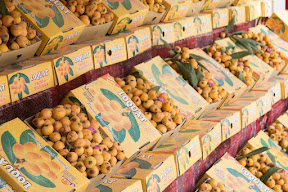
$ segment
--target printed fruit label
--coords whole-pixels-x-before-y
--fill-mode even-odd
[[[179,107],[180,111],[187,119],[191,117],[202,110],[204,110],[208,105],[208,103],[184,80],[168,65],[167,65],[165,61],[159,57],[156,57],[151,60],[143,64],[135,66],[135,69],[143,72],[143,77],[147,79],[154,84],[161,87],[160,91],[165,92],[171,97],[172,97],[176,105]]]
[[[109,65],[117,63],[123,61],[127,59],[126,44],[124,38],[118,38],[113,40],[105,42],[105,46],[106,56],[107,65]]]
[[[54,71],[52,67],[51,62],[43,62],[41,63],[36,65],[32,67],[27,68],[8,74],[8,80],[10,91],[11,98],[12,102],[13,102],[34,94],[55,86],[55,84]],[[29,61],[26,62],[29,64]],[[21,68],[23,67],[22,65]]]
[[[185,39],[196,35],[196,30],[194,29],[194,25],[193,18],[195,17],[189,18],[191,17],[179,20],[179,22],[182,26],[182,29],[180,26],[179,30],[180,32],[183,31],[182,39]],[[176,33],[175,30],[174,28],[174,33]],[[176,39],[178,39],[178,35]],[[180,37],[179,39],[181,39]],[[179,35],[179,32],[178,33]]]
[[[0,86],[0,106],[7,104],[11,102],[10,95],[9,87],[7,86],[9,86],[7,78],[7,76],[3,75],[5,76],[1,76],[0,78],[0,82],[2,82],[2,84]]]
[[[240,6],[236,7],[231,7],[229,10],[230,14],[230,18],[231,20],[234,16],[235,20],[235,24],[245,23],[244,22],[246,21],[246,17],[245,6]]]
[[[153,25],[151,26],[152,34],[152,46],[161,45],[165,44],[161,41],[161,38],[167,42],[168,43],[174,43],[174,28],[173,23],[164,23],[166,24]]]
[[[128,57],[130,58],[136,56],[138,53],[139,55],[139,43],[140,43],[138,39],[135,35],[133,35],[129,37],[127,41],[127,47]]]
[[[88,191],[89,192],[111,192],[115,191],[128,192],[143,192],[142,185],[140,180],[128,179],[110,178],[101,183],[100,185],[96,186],[97,187],[93,189]]]
[[[221,159],[206,172],[206,176],[216,180],[218,182],[220,182],[225,185],[225,186],[229,191],[233,191],[236,189],[240,192],[254,191],[257,192],[272,192],[272,189],[269,188],[253,175],[245,168],[237,162],[237,160],[233,158],[230,154],[226,153]]]
[[[228,12],[229,14],[228,9],[218,9],[217,11],[213,11],[211,12],[213,20],[213,28],[217,28],[227,26],[229,23],[228,14]]]
[[[85,73],[93,69],[94,69],[93,59],[91,53],[91,48],[88,46],[83,48],[76,51],[53,60],[54,65],[57,76],[57,78],[59,85],[61,85],[76,78]]]
[[[149,27],[144,27],[146,28],[140,29],[135,31],[134,34],[138,39],[139,41],[139,46],[138,44],[139,49],[139,53],[143,52],[151,48],[152,44],[151,39],[151,32]]]
[[[1,142],[0,146],[1,150],[0,155],[0,168],[1,170],[0,175],[5,178],[8,183],[14,186],[16,191],[42,191],[47,190],[51,191],[68,190],[73,190],[88,184],[89,180],[83,176],[62,157],[56,152],[39,136],[30,129],[19,119],[15,119],[4,124],[1,129]]]
[[[174,25],[174,31],[175,41],[182,40],[183,38],[183,27],[181,23],[179,22],[175,22]]]
[[[71,91],[64,102],[73,103],[79,103],[89,116],[97,120],[100,124],[104,133],[115,140],[120,142],[128,158],[136,152],[139,151],[139,148],[148,143],[153,142],[159,138],[160,134],[147,119],[144,115],[119,86],[114,81],[114,85],[103,79],[103,77],[87,85],[78,88]]]
[[[211,15],[209,14],[199,14],[198,16],[193,18],[194,27],[197,35],[198,35],[211,32],[212,30],[212,24]]]
[[[206,1],[203,6],[201,10],[201,11],[208,10],[216,9],[219,4],[221,1],[222,0],[206,0]]]
[[[105,47],[104,43],[99,43],[101,44],[93,45],[92,48],[94,60],[94,65],[95,69],[101,68],[107,66]]]

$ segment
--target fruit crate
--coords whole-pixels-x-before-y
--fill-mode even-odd
[[[203,1],[199,1],[195,3],[193,1],[188,11],[187,12],[186,17],[191,16],[198,15],[200,13],[201,9],[203,6],[205,2],[205,0],[201,0]],[[190,0],[192,1],[194,0]]]

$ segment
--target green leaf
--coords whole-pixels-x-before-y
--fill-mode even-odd
[[[33,144],[37,145],[37,143],[30,135],[34,136],[35,138],[35,135],[32,130],[28,129],[29,130],[25,130],[24,133],[23,131],[20,137],[20,144],[24,145],[25,143],[30,142],[35,143]]]
[[[133,7],[132,6],[130,2],[130,0],[124,0],[122,3],[122,5],[127,9],[125,10],[129,10]]]
[[[159,146],[158,145],[157,149],[160,148],[164,148],[169,147],[174,145],[172,144],[165,144],[167,145],[164,144]]]
[[[49,154],[51,158],[51,160],[52,160],[59,155],[58,154],[55,150],[54,150],[48,145],[46,145],[46,146],[40,149],[40,151],[43,151]],[[51,156],[50,153],[54,154]]]
[[[126,129],[123,128],[122,130],[118,131],[116,131],[113,127],[112,129],[114,140],[119,141],[117,142],[121,143],[125,140],[126,134]]]
[[[126,108],[126,106],[115,94],[110,91],[106,89],[101,88],[100,90],[104,96],[110,100],[110,101],[113,100],[117,101],[122,107],[122,108]]]
[[[234,53],[231,55],[232,59],[237,59],[242,58],[246,56],[251,55],[251,53],[247,51],[240,51],[242,52],[238,52]]]
[[[24,167],[19,170],[31,180],[35,183],[36,183],[41,186],[48,188],[54,188],[56,187],[54,183],[53,183],[48,179],[42,176],[43,175],[37,176],[35,176],[31,174],[24,168]]]
[[[165,47],[169,48],[167,49],[173,50],[169,43],[167,43],[164,39],[160,38],[160,40],[164,43]],[[175,54],[176,54],[176,53],[175,52]]]
[[[64,75],[65,80],[68,82],[68,75]]]
[[[133,113],[131,111],[128,116],[128,119],[129,117],[131,123],[131,127],[128,131],[132,139],[136,142],[139,140],[140,136],[140,131],[139,126],[135,118]]]
[[[0,0],[0,12],[2,16],[9,15],[10,15],[9,11],[6,6],[3,0]]]
[[[23,93],[22,95],[22,91],[19,95],[18,93],[18,98],[21,99],[22,99]]]
[[[1,139],[1,143],[4,151],[6,155],[11,163],[11,164],[15,164],[14,163],[17,159],[12,150],[12,148],[16,143],[17,145],[17,143],[15,139],[9,131],[6,131],[2,134]]]
[[[207,61],[207,59],[201,56],[190,53],[189,56],[197,61],[199,61],[203,60]]]
[[[197,73],[197,78],[199,83],[202,79],[204,79],[205,76],[203,74],[199,66],[196,71]]]
[[[139,70],[133,70],[130,74],[136,77],[137,78],[142,78],[143,76],[143,72]]]
[[[132,161],[139,163],[139,164],[138,168],[141,169],[150,169],[151,167],[151,163],[150,163],[147,161],[137,158],[136,158]]]
[[[75,76],[74,75],[73,71],[71,67],[69,67],[69,73],[71,76]]]
[[[49,23],[49,17],[39,18],[36,14],[35,17],[36,23],[39,28],[43,28],[47,26]]]
[[[8,83],[10,84],[8,85],[12,85],[14,82],[14,78],[17,77],[17,74],[15,74],[10,78]]]
[[[29,90],[26,84],[23,85],[25,86],[24,93],[28,95],[29,95]]]
[[[176,62],[177,67],[178,67],[181,72],[181,74],[183,74],[184,79],[187,79],[192,86],[196,89],[198,85],[198,81],[195,71],[193,67],[190,63],[184,63]]]
[[[170,56],[174,56],[176,54],[173,50],[169,50],[169,54]]]
[[[238,77],[242,82],[246,84],[247,83],[245,78],[242,72],[243,71],[239,71]]]
[[[229,24],[225,29],[225,33],[227,34],[231,31],[235,24],[235,15],[231,20]]]
[[[236,159],[238,160],[248,157],[259,154],[265,151],[269,150],[269,148],[267,147],[262,147],[260,148],[255,150],[250,152],[250,153],[247,154]]]
[[[248,33],[245,31],[237,31],[230,34],[235,35],[240,35],[244,33]]]
[[[24,74],[23,73],[19,73],[19,76],[23,78],[24,78],[25,82],[26,83],[30,83],[30,81],[28,77]]]
[[[132,179],[133,177],[136,173],[136,169],[134,168],[131,169],[131,170],[125,173],[121,173],[120,175],[123,176],[128,179]]]
[[[159,92],[160,88],[161,90],[161,86],[156,86],[150,89],[151,90],[155,90],[157,92],[155,93]]]
[[[101,191],[99,192],[112,192],[112,189],[109,187],[101,184],[95,187],[97,188]]]
[[[243,38],[238,38],[240,37],[233,36],[232,39],[233,39],[238,43],[248,50],[250,53],[251,51],[251,55],[253,53],[252,49],[250,45],[247,41],[243,40]]]
[[[247,178],[241,173],[236,170],[231,168],[227,168],[228,172],[234,176],[237,177],[244,178],[242,179],[247,180],[245,181],[249,183],[251,181]]]
[[[261,54],[261,53],[257,46],[253,44],[250,44],[252,49],[256,51],[260,54]]]
[[[52,9],[55,14],[55,15],[52,19],[56,25],[60,28],[63,27],[64,23],[64,20],[61,13],[59,11],[55,5],[53,5]]]
[[[248,43],[256,45],[261,45],[259,46],[264,47],[264,44],[261,43],[252,39],[244,39],[244,41],[248,42]]]
[[[271,167],[273,168],[268,169],[266,173],[262,176],[260,180],[261,180],[265,185],[270,176],[277,172],[279,170],[283,168],[275,167]]]

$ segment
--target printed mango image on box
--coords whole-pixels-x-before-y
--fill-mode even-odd
[[[287,41],[288,41],[288,36],[287,38],[288,31],[288,27],[287,23],[288,13],[287,11],[278,11],[274,13],[273,14],[266,22],[266,26],[268,27],[275,33],[284,40]]]
[[[230,18],[229,22],[231,21],[234,16],[235,24],[235,25],[246,22],[246,15],[245,6],[236,6],[234,7],[229,7],[229,18]]]
[[[143,78],[148,80],[154,84],[154,85],[161,86],[160,92],[167,92],[168,95],[173,98],[174,102],[179,108],[181,113],[188,119],[193,118],[199,114],[199,115],[208,107],[208,102],[200,95],[183,79],[160,57],[158,56],[147,62],[139,65],[135,66],[131,73],[136,72],[141,74]]]
[[[196,31],[196,35],[200,35],[206,33],[212,32],[212,24],[211,15],[209,14],[200,14],[194,17],[192,17],[194,25],[194,30]]]
[[[17,191],[29,191],[33,192],[46,191],[56,192],[63,191],[82,191],[87,187],[89,180],[83,175],[59,154],[51,148],[49,144],[35,132],[28,127],[24,122],[17,118],[1,125],[0,138],[0,158],[1,162],[0,169],[0,176],[5,179],[8,184],[12,186]]]
[[[172,23],[163,23],[156,25],[152,25],[150,26],[151,30],[152,38],[152,46],[161,45],[165,44],[160,40],[162,39],[166,41],[168,43],[174,43],[174,24]]]

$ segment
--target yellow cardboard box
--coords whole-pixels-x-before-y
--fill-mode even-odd
[[[193,21],[194,17],[189,17],[180,19],[179,20],[174,22],[174,37],[175,35],[174,41],[182,40],[196,35],[196,31],[194,27],[192,26],[194,25]]]
[[[260,113],[257,106],[256,101],[247,101],[238,99],[238,100],[233,103],[223,107],[221,110],[225,110],[240,111],[241,123],[241,128],[243,129],[250,124],[255,121],[260,117]]]
[[[65,159],[50,147],[46,141],[18,118],[3,124],[0,131],[1,137],[0,150],[1,161],[0,172],[0,176],[5,179],[8,184],[12,186],[17,191],[46,191],[48,190],[52,192],[67,191],[84,191],[90,181],[84,176]],[[50,167],[50,171],[48,174],[42,170],[40,165],[45,162]],[[21,161],[24,157],[25,161]]]
[[[222,135],[222,141],[224,141],[229,138],[241,131],[241,125],[240,112],[238,111],[221,110],[217,110],[217,111],[212,112],[203,117],[202,117],[198,120],[207,121],[219,122],[221,123]]]
[[[281,123],[284,127],[288,128],[288,114],[286,113],[284,113],[284,114],[277,118],[276,122],[279,123]]]
[[[7,76],[7,74],[3,74],[2,76],[0,72],[0,83],[1,81],[0,90],[0,106],[10,103],[11,101],[9,86]]]
[[[174,181],[177,177],[177,171],[176,166],[173,155],[169,154],[160,154],[153,152],[147,152],[139,156],[131,162],[122,166],[114,177],[119,178],[125,178],[141,180],[144,192],[157,191],[162,191]]]
[[[288,25],[287,24],[288,12],[286,11],[276,11],[278,12],[274,12],[272,16],[266,21],[266,26],[269,28],[280,37],[284,40],[287,41],[288,41],[287,32]]]
[[[95,119],[100,123],[102,132],[106,135],[115,140],[120,142],[127,158],[133,157],[136,152],[136,156],[139,151],[144,151],[150,149],[158,140],[161,136],[159,132],[150,122],[145,116],[118,85],[108,74],[90,83],[82,86],[71,91],[61,103],[78,103],[83,106],[89,117]]]
[[[174,31],[174,27],[173,23],[160,23],[162,24],[153,25],[149,26],[151,27],[152,41],[152,46],[161,45],[165,44],[161,41],[161,38],[167,42],[168,44],[174,43],[174,36],[175,38]]]
[[[175,105],[179,107],[180,111],[188,120],[198,116],[205,110],[208,105],[207,101],[200,95],[184,80],[180,76],[161,58],[158,56],[145,63],[135,66],[133,71],[138,71],[143,77],[151,82],[156,85],[161,86],[160,91],[165,92],[171,97],[173,98]]]
[[[262,84],[255,88],[253,88],[253,91],[270,92],[272,95],[271,104],[273,105],[279,101],[281,100],[281,87],[279,82],[275,83],[271,82],[267,82],[264,84]]]
[[[236,191],[263,192],[273,192],[273,190],[269,188],[264,184],[255,176],[252,174],[235,159],[228,153],[225,153],[219,161],[218,161],[209,169],[198,183],[198,185],[199,185],[208,178],[210,178],[214,179],[218,182],[221,182],[226,187],[228,191],[232,191],[236,189],[238,190]]]
[[[253,1],[255,2],[249,2],[246,6],[246,21],[252,21],[260,17],[262,17],[262,9],[261,2],[257,1]]]
[[[219,4],[220,4],[221,0],[206,0],[203,6],[202,7],[201,11],[209,10],[216,9]]]
[[[234,16],[235,18],[235,25],[246,22],[246,15],[245,6],[235,6],[233,7],[229,7],[229,14],[230,22]]]
[[[197,49],[193,49],[189,52],[202,57],[206,59],[204,60],[199,61],[207,68],[212,75],[213,79],[217,82],[219,86],[223,87],[227,92],[228,93],[226,97],[227,98],[224,98],[222,103],[221,106],[231,103],[238,99],[245,91],[248,87],[240,80],[231,73],[224,68],[218,63],[210,57],[202,50],[199,48],[195,48]]]
[[[13,187],[8,184],[7,183],[5,180],[0,177],[0,191],[3,192],[14,192],[16,191],[12,188]]]
[[[182,132],[177,135],[171,138],[167,141],[154,150],[155,153],[160,154],[170,154],[174,156],[174,159],[176,163],[177,170],[178,176],[182,175],[197,162],[202,157],[202,153],[199,140],[199,135],[194,134],[193,136],[189,133]]]
[[[272,94],[269,92],[261,92],[251,91],[246,93],[239,98],[239,100],[254,101],[256,101],[256,106],[257,104],[258,112],[260,113],[260,117],[261,116],[265,114],[271,110],[272,104],[271,99],[272,101]]]
[[[205,0],[200,1],[196,2],[195,2],[192,0],[190,1],[192,2],[188,11],[186,15],[186,17],[194,16],[199,14],[205,2]]]
[[[288,96],[288,75],[279,75],[275,77],[270,79],[269,82],[280,82],[281,90],[281,99],[286,99]]]
[[[32,58],[33,60],[44,61],[50,61],[54,67],[57,79],[58,84],[61,85],[68,82],[93,69],[94,69],[93,58],[90,46],[80,44],[78,45],[70,45],[52,54],[46,55],[45,56]]]
[[[208,14],[212,15],[211,16],[213,27],[213,29],[227,26],[229,23],[229,10],[227,8],[224,8],[220,9],[210,10],[203,12]]]
[[[199,35],[207,33],[212,32],[212,24],[211,15],[209,14],[200,14],[196,16],[195,16],[193,20],[194,26],[194,30],[196,30],[196,35]]]
[[[86,191],[88,192],[143,192],[142,184],[140,180],[130,179],[111,178],[109,178],[101,183],[100,185],[96,186],[96,188]]]
[[[50,52],[66,46],[73,43],[78,39],[85,27],[85,24],[79,19],[67,8],[59,1],[31,0],[33,1],[21,0],[15,0],[16,6],[16,10],[20,11],[25,19],[36,29],[42,42],[36,53],[38,55],[43,55]]]
[[[47,61],[25,60],[25,61],[10,65],[5,68],[3,72],[0,73],[0,75],[6,74],[7,76],[9,87],[11,99],[12,102],[16,101],[34,94],[50,88],[56,85],[56,78],[54,75],[54,69],[51,63]],[[3,100],[8,100],[4,96],[6,95],[3,93]],[[2,75],[3,80],[5,83],[5,79]],[[5,84],[3,87],[5,92]]]
[[[234,0],[221,0],[217,7],[219,8],[223,8],[231,6],[233,4]]]
[[[189,0],[163,0],[163,3],[164,5],[167,9],[164,15],[161,20],[161,21],[165,22],[185,17],[190,7],[192,2]]]
[[[202,153],[202,160],[203,160],[215,149],[221,144],[222,140],[221,124],[219,122],[192,120],[194,121],[187,122],[183,128],[182,128],[178,134],[183,134],[184,136],[188,134],[192,136],[199,135]]]
[[[108,10],[114,14],[114,22],[108,32],[110,34],[114,34],[123,31],[131,29],[141,25],[144,21],[146,15],[148,11],[148,9],[141,1],[137,0],[124,0],[120,1],[110,0],[103,0],[103,4],[108,8]]]
[[[243,5],[247,3],[249,1],[247,0],[235,0],[233,4],[234,6]]]

